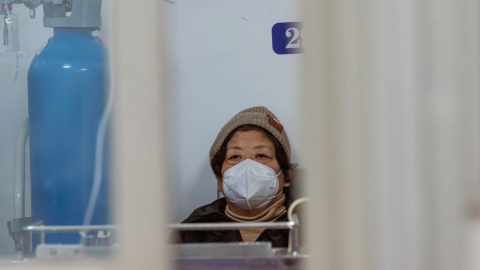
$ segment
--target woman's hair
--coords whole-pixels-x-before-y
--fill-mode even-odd
[[[260,131],[264,133],[267,137],[274,145],[276,158],[279,163],[281,170],[285,171],[294,169],[294,165],[290,163],[290,162],[284,148],[274,136],[269,132],[263,128],[255,125],[247,124],[238,127],[231,131],[230,133],[224,141],[219,150],[214,156],[211,162],[211,166],[213,170],[215,175],[221,179],[222,177],[221,168],[226,156],[227,145],[230,140],[234,134],[238,131],[242,131],[242,132],[254,130]]]

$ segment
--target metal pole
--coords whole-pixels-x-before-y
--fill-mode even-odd
[[[25,159],[26,141],[28,137],[29,133],[29,119],[27,118],[23,124],[16,141],[15,171],[14,180],[14,219],[19,219],[25,217]]]
[[[254,222],[242,223],[238,222],[216,223],[199,223],[177,224],[167,225],[167,229],[187,231],[197,231],[218,230],[222,230],[249,229],[257,228],[272,229],[294,229],[298,224],[292,221],[290,222]]]

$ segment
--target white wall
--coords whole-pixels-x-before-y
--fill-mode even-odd
[[[173,148],[176,171],[175,181],[179,189],[174,198],[178,210],[176,222],[185,219],[195,208],[213,201],[216,197],[216,181],[209,165],[209,150],[218,133],[224,124],[239,111],[252,106],[263,105],[272,110],[284,125],[292,143],[293,160],[298,162],[297,149],[299,135],[297,129],[298,110],[296,101],[299,88],[298,71],[301,54],[277,55],[272,48],[271,29],[275,23],[302,21],[297,11],[298,1],[286,0],[240,1],[207,0],[199,1],[177,1],[171,4],[173,35],[173,57],[174,69],[172,73],[174,86],[173,127]]]

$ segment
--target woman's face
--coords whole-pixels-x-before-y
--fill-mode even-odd
[[[235,132],[227,144],[226,151],[226,155],[221,167],[222,177],[225,171],[246,159],[250,159],[272,168],[277,174],[282,170],[278,161],[277,161],[275,149],[273,142],[269,139],[263,131],[255,130],[250,130],[248,131],[239,131]],[[278,192],[284,188],[289,186],[290,183],[285,182],[285,174],[281,173],[278,177],[279,184],[279,188]],[[218,189],[223,191],[223,185],[221,179],[218,179]]]

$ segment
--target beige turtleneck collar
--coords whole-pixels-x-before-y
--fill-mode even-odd
[[[284,204],[285,198],[285,194],[282,194],[281,198],[269,207],[262,212],[255,216],[251,217],[247,217],[239,215],[235,213],[230,209],[229,205],[226,206],[225,212],[228,217],[234,221],[239,222],[272,222],[282,215],[287,212],[286,208]],[[255,242],[258,237],[263,231],[264,229],[258,228],[260,229],[240,229],[241,236],[244,242]]]

